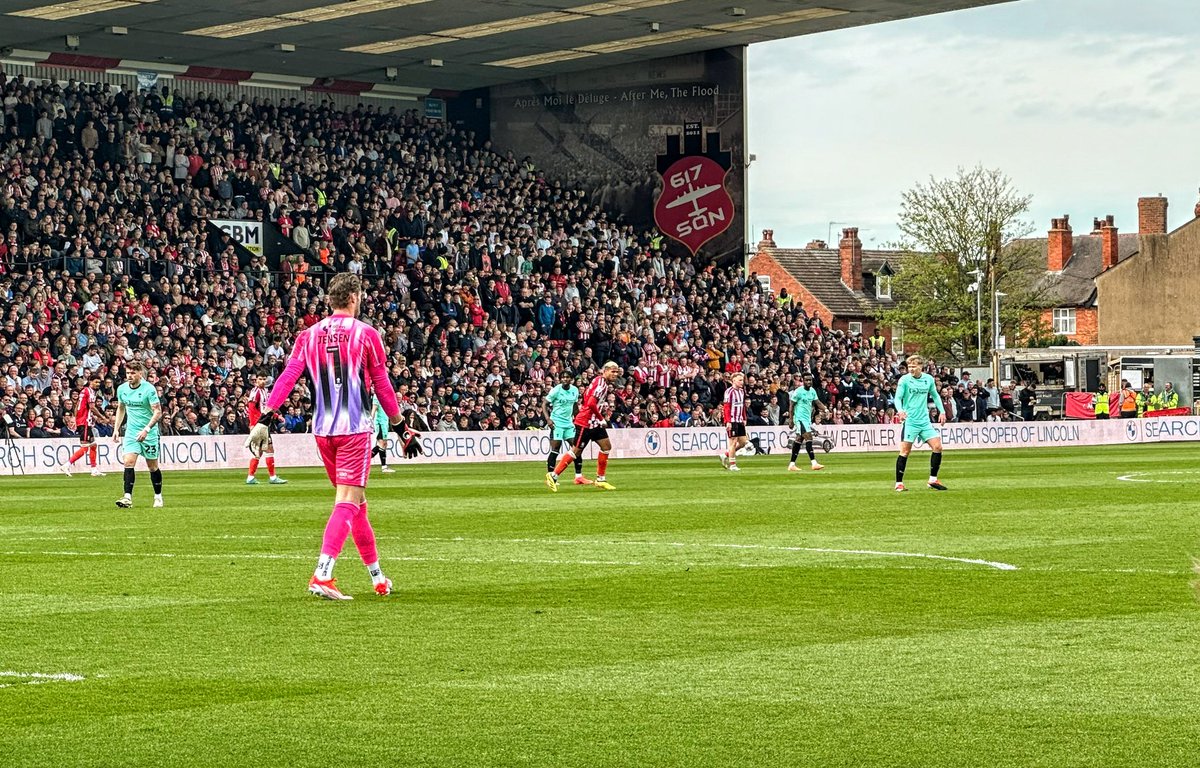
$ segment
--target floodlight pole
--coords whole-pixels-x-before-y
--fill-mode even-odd
[[[993,312],[992,367],[992,376],[998,387],[1000,380],[1000,353],[999,349],[1000,333],[1000,301],[1006,294],[999,291],[993,291]]]
[[[982,331],[981,308],[982,280],[983,272],[977,268],[970,273],[976,278],[975,288],[977,311],[977,366],[982,366]]]

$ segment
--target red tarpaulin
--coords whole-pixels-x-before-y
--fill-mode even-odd
[[[1093,402],[1094,394],[1085,392],[1068,392],[1065,396],[1064,414],[1066,418],[1081,419],[1094,419],[1095,417]]]
[[[1081,419],[1095,419],[1094,401],[1096,394],[1084,392],[1068,392],[1065,396],[1064,414],[1066,418]],[[1189,408],[1173,408],[1145,412],[1145,417],[1186,416],[1190,414]],[[1111,417],[1119,417],[1119,404],[1120,392],[1109,394],[1109,413]]]
[[[1148,411],[1145,413],[1145,417],[1159,417],[1182,416],[1186,416],[1190,414],[1189,408],[1180,407],[1179,408],[1155,410],[1156,411]]]

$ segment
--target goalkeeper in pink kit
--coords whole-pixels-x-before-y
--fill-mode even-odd
[[[375,536],[368,518],[365,489],[369,475],[374,429],[371,392],[372,388],[391,424],[401,423],[400,407],[387,373],[387,359],[379,333],[371,326],[356,319],[362,300],[362,282],[355,274],[343,273],[331,279],[326,298],[333,311],[328,317],[298,335],[285,369],[275,383],[263,411],[263,417],[283,404],[306,369],[314,385],[313,433],[326,471],[336,490],[335,504],[327,524],[316,570],[309,584],[310,593],[331,600],[353,599],[339,590],[331,574],[348,535],[352,536],[372,580],[376,594],[390,595],[392,584],[379,567]],[[258,454],[268,443],[267,419],[262,418],[250,434],[250,449]]]

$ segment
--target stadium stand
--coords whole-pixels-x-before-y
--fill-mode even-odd
[[[830,330],[791,299],[769,295],[737,266],[705,264],[664,252],[660,235],[615,221],[583,192],[546,176],[527,158],[520,160],[440,121],[424,120],[412,112],[368,106],[346,111],[324,104],[154,92],[132,95],[110,87],[3,77],[3,121],[0,136],[0,354],[4,405],[19,436],[72,436],[74,401],[85,373],[100,371],[106,405],[132,359],[146,361],[163,396],[166,434],[235,434],[247,431],[245,401],[253,371],[277,373],[296,333],[322,316],[321,276],[309,264],[361,273],[370,288],[363,314],[382,331],[393,356],[392,375],[401,395],[432,430],[541,428],[541,400],[563,366],[585,376],[611,358],[627,370],[615,403],[614,426],[716,424],[727,372],[746,372],[752,423],[780,423],[795,373],[816,372],[837,422],[888,422],[898,356],[865,339]],[[261,257],[249,258],[207,223],[210,218],[272,221],[301,251],[271,270]],[[307,391],[302,385],[284,410],[287,431],[306,430]]]

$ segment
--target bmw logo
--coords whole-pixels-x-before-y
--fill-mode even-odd
[[[648,452],[652,455],[657,455],[661,447],[660,437],[656,431],[651,431],[646,434],[645,441],[645,445]]]
[[[1137,422],[1130,421],[1126,425],[1126,433],[1128,441],[1137,441],[1139,436],[1139,431]]]

